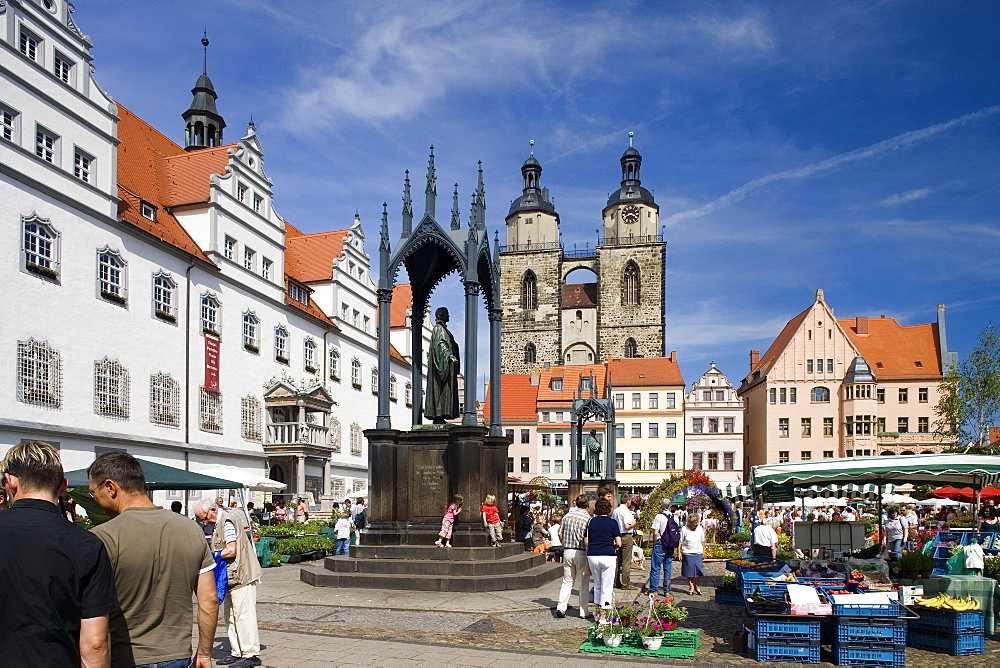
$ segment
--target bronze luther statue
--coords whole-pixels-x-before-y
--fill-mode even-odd
[[[596,477],[601,474],[600,457],[602,450],[601,444],[596,437],[596,430],[592,429],[586,440],[585,467],[585,473],[589,476]]]
[[[435,315],[436,323],[433,330],[430,348],[428,352],[428,383],[423,414],[435,424],[443,424],[449,419],[453,419],[459,416],[458,386],[457,379],[459,367],[459,350],[456,342],[446,326],[449,319],[449,312],[444,306],[436,310]]]

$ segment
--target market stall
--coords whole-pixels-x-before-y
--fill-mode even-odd
[[[917,587],[899,591],[888,579],[855,570],[859,563],[839,556],[837,562],[812,564],[793,574],[787,566],[750,560],[733,561],[729,566],[736,574],[748,613],[747,633],[759,660],[818,662],[821,635],[831,642],[834,662],[843,665],[904,665],[907,637],[911,646],[958,655],[983,653],[984,635],[994,631],[993,596],[996,582],[973,575],[935,575],[923,581],[922,598]],[[998,480],[1000,457],[952,454],[834,459],[759,466],[752,469],[750,482],[756,499],[764,488],[790,497],[805,488],[855,483],[877,486],[877,516],[882,517],[883,494],[892,493],[887,484],[946,485],[968,488],[969,500],[978,500],[984,488]],[[963,534],[941,544],[940,550],[951,550],[970,537]],[[828,568],[820,573],[809,570],[821,566]],[[907,609],[902,602],[921,604]],[[841,543],[857,541],[838,538]]]

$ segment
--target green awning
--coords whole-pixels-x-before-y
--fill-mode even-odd
[[[158,490],[200,490],[235,489],[245,487],[242,483],[204,475],[165,465],[139,459],[145,475],[147,491]],[[65,473],[70,487],[89,487],[86,468]]]
[[[784,483],[792,480],[801,485],[818,486],[847,483],[884,485],[888,483],[921,485],[925,484],[980,488],[987,485],[996,484],[1000,475],[1000,456],[953,454],[926,454],[920,455],[883,456],[812,460],[800,462],[763,465],[752,467],[752,482],[758,488],[767,483]]]

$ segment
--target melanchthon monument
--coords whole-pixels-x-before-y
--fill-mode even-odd
[[[424,215],[414,228],[408,171],[404,183],[401,236],[393,249],[390,244],[387,207],[383,205],[379,252],[380,272],[378,291],[378,416],[375,428],[364,431],[369,443],[370,498],[368,523],[360,545],[352,546],[350,557],[327,557],[323,569],[303,568],[302,580],[320,586],[457,591],[481,591],[533,587],[560,576],[562,564],[546,565],[544,555],[524,552],[522,543],[505,543],[491,548],[478,508],[487,494],[495,494],[502,518],[507,514],[506,452],[511,440],[503,436],[500,424],[501,324],[499,241],[489,242],[485,221],[485,193],[481,162],[467,227],[462,228],[456,183],[448,229],[436,220],[436,177],[432,146],[428,162]],[[414,400],[410,425],[392,425],[390,421],[390,303],[399,270],[405,268],[412,291],[412,383]],[[431,294],[443,279],[456,271],[464,288],[464,350],[460,352],[447,326],[451,315],[446,309],[438,309],[430,351],[424,351],[422,333]],[[486,304],[489,324],[490,426],[480,426],[476,411],[478,316],[480,304]],[[456,520],[450,549],[434,547],[446,506],[456,493],[465,496],[465,511]],[[466,380],[461,405],[456,391],[459,368]],[[428,362],[427,392],[422,361]]]

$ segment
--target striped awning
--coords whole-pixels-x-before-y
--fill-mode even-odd
[[[844,497],[849,499],[858,498],[864,498],[873,500],[877,499],[880,493],[879,486],[874,484],[843,484],[845,485],[807,486],[796,486],[796,498],[809,497],[835,498]],[[730,484],[720,490],[721,496],[728,499],[741,500],[753,499],[752,486]],[[896,486],[890,484],[882,485],[881,493],[892,493]]]

